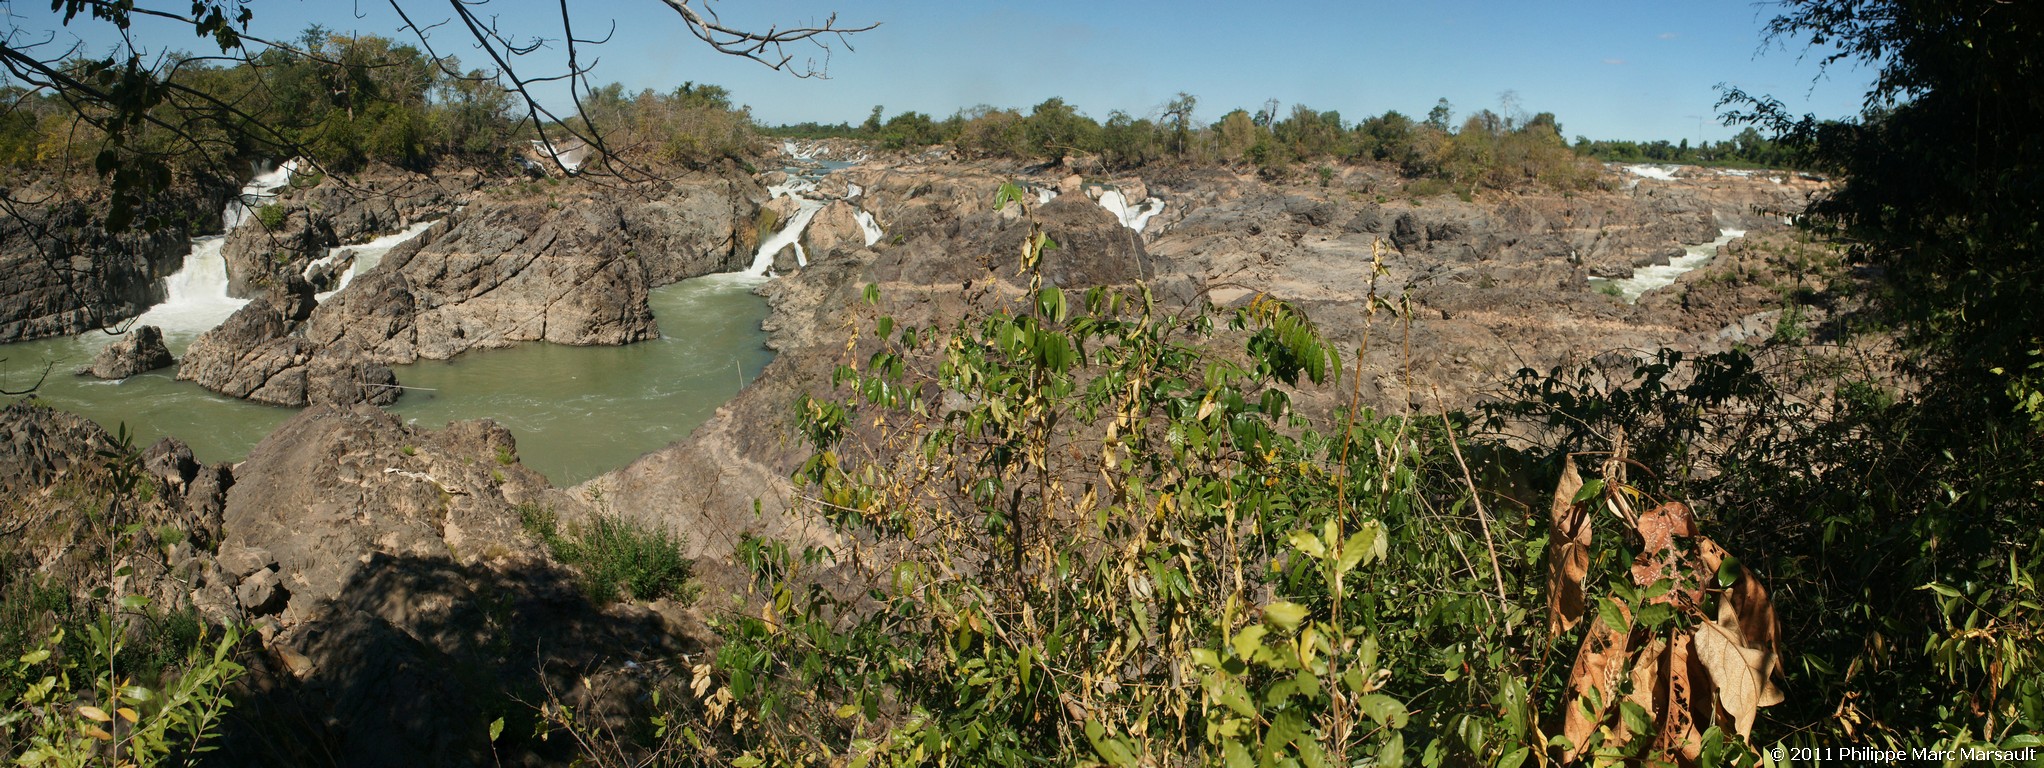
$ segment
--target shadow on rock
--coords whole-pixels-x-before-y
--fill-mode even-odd
[[[665,660],[700,650],[693,642],[676,640],[655,611],[592,604],[566,569],[538,562],[505,567],[463,565],[445,558],[371,554],[356,568],[338,598],[324,604],[319,617],[281,635],[254,661],[210,765],[456,766],[561,764],[575,759],[574,741],[561,735],[543,740],[535,736],[541,707],[552,701],[571,707],[582,722],[612,721],[627,735],[646,723],[648,694],[665,680]],[[491,723],[503,718],[502,735],[492,744]]]

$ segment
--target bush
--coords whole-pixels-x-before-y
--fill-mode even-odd
[[[288,214],[287,210],[281,205],[272,203],[262,206],[256,210],[256,216],[259,222],[268,230],[278,230],[284,223]]]
[[[578,569],[585,593],[600,603],[624,599],[647,601],[668,598],[684,601],[692,600],[697,590],[692,581],[694,561],[685,556],[686,539],[663,529],[651,528],[600,512],[585,525],[571,527],[567,533],[560,532],[557,514],[552,510],[532,503],[518,507],[523,530],[542,544],[557,561]]]

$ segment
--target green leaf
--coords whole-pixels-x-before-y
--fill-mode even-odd
[[[1404,748],[1402,734],[1392,733],[1379,749],[1377,756],[1377,765],[1381,768],[1402,768],[1404,756]]]
[[[1368,557],[1379,558],[1385,542],[1381,541],[1380,528],[1374,521],[1364,525],[1361,530],[1354,534],[1343,544],[1339,566],[1341,573],[1348,573]]]
[[[489,727],[489,739],[493,744],[499,739],[505,725],[505,721],[503,717],[499,717],[492,722]]]
[[[1305,619],[1309,612],[1305,606],[1288,601],[1280,601],[1264,607],[1264,619],[1286,630],[1293,630]]]
[[[1584,483],[1572,499],[1572,504],[1579,504],[1594,498],[1603,492],[1606,483],[1601,479],[1593,479]]]
[[[1729,588],[1737,581],[1740,576],[1742,569],[1740,562],[1735,556],[1726,555],[1721,562],[1716,574],[1716,580],[1719,588]]]
[[[1022,188],[1011,182],[1005,182],[998,188],[994,202],[993,209],[997,211],[1004,207],[1009,203],[1022,201],[1025,196]]]
[[[1529,748],[1522,747],[1503,756],[1496,764],[1496,768],[1519,768],[1531,754]]]
[[[1405,706],[1395,698],[1382,694],[1368,694],[1358,703],[1362,712],[1380,725],[1387,725],[1394,729],[1402,729],[1407,724],[1408,714]]]
[[[1244,659],[1251,659],[1263,646],[1262,640],[1269,630],[1260,625],[1253,625],[1245,628],[1235,636],[1231,644],[1237,657]]]
[[[1111,765],[1118,766],[1133,766],[1137,763],[1135,756],[1128,746],[1119,740],[1106,737],[1104,729],[1097,721],[1089,719],[1085,726],[1086,735],[1099,756]]]
[[[1309,531],[1303,530],[1295,530],[1290,535],[1290,541],[1295,549],[1317,559],[1324,559],[1326,555],[1325,547],[1319,538]]]

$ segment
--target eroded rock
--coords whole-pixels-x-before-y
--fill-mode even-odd
[[[160,329],[154,326],[143,325],[134,328],[123,338],[102,349],[91,365],[78,371],[102,379],[124,379],[136,374],[171,366],[175,360],[165,344]]]

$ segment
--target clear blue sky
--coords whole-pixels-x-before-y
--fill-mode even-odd
[[[1505,92],[1515,93],[1520,110],[1556,112],[1568,137],[1722,139],[1734,131],[1717,125],[1713,107],[1720,82],[1778,97],[1794,110],[1831,118],[1855,114],[1871,72],[1842,66],[1821,73],[1818,52],[1763,43],[1762,30],[1776,6],[1744,0],[1596,0],[1551,3],[1450,0],[1442,2],[1085,2],[1046,0],[1022,3],[824,0],[726,0],[713,6],[729,22],[753,27],[815,21],[836,10],[843,24],[883,23],[828,53],[828,79],[798,80],[750,62],[715,54],[687,35],[677,15],[656,0],[580,0],[570,3],[579,35],[598,36],[617,21],[612,40],[592,49],[600,58],[597,79],[663,90],[687,80],[724,85],[763,122],[860,122],[876,103],[893,113],[911,109],[942,117],[975,103],[1023,109],[1056,95],[1097,119],[1118,108],[1145,117],[1181,90],[1199,97],[1199,119],[1210,122],[1232,107],[1256,108],[1268,99],[1339,111],[1351,121],[1393,108],[1418,117],[1444,96],[1461,116],[1482,108],[1498,109]],[[397,35],[399,24],[383,0],[251,2],[257,33],[287,38],[314,21],[338,30]],[[559,38],[558,2],[496,0],[480,8],[506,29]],[[435,45],[472,63],[482,61],[458,29],[434,30]],[[402,0],[423,25],[447,18],[446,5],[428,0]],[[48,23],[39,1],[9,9],[24,30]],[[201,40],[156,32],[167,45],[198,51]],[[535,59],[532,73],[558,71],[558,64]],[[797,55],[822,57],[823,51],[798,46]]]

